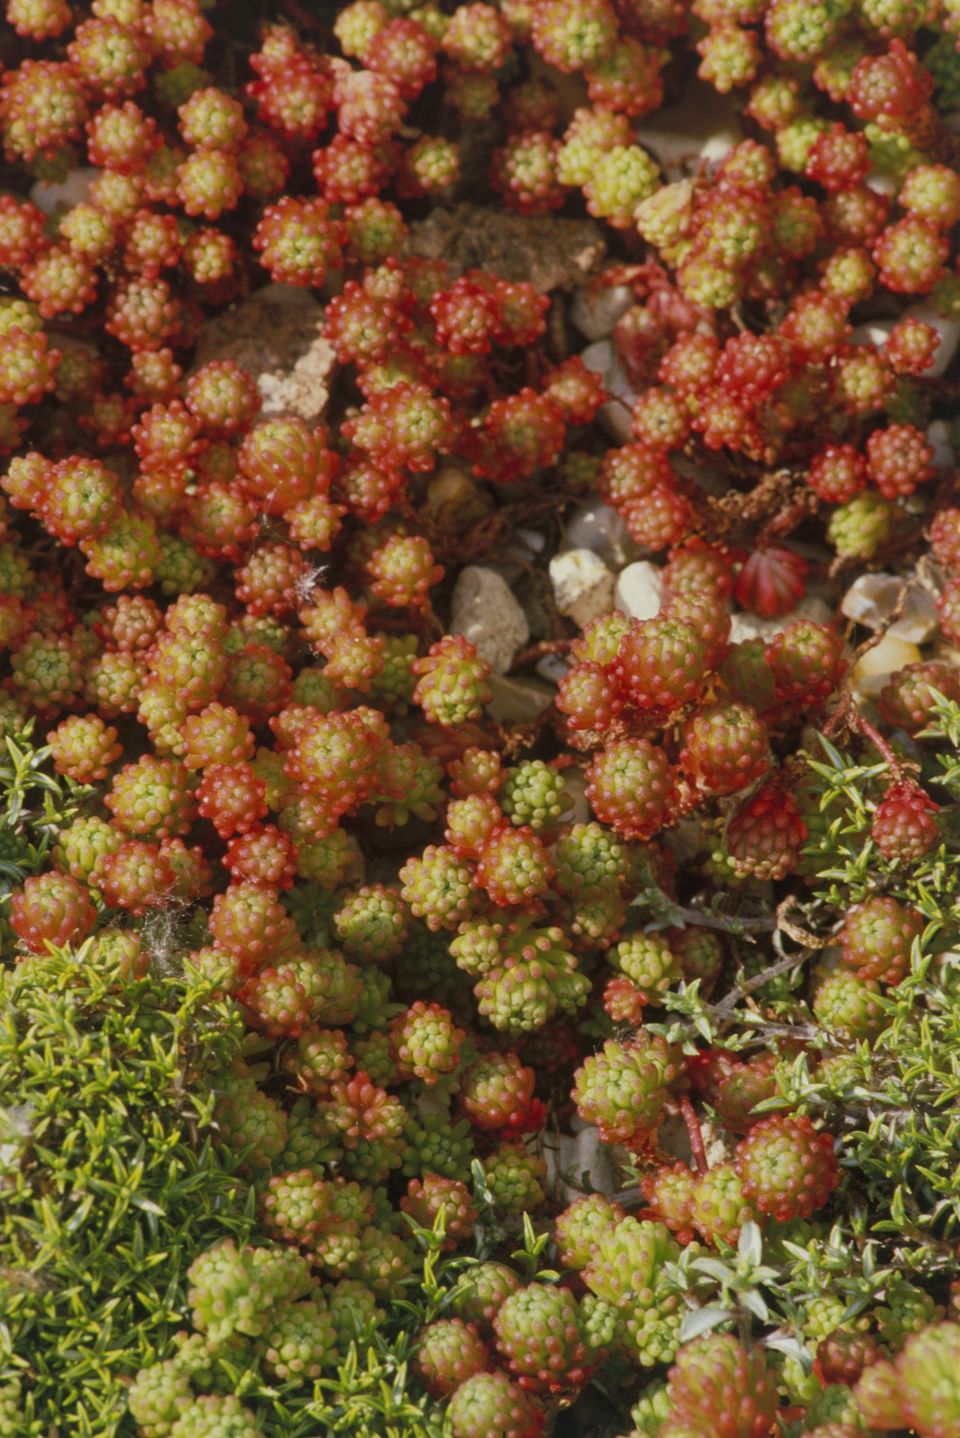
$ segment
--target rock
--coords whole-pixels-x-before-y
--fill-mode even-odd
[[[498,570],[511,586],[516,585],[518,581],[528,573],[530,566],[536,558],[546,548],[546,537],[537,532],[525,529],[517,529],[495,549],[496,559],[490,561],[490,567]],[[531,631],[535,637],[542,637],[536,633],[536,625],[531,622]],[[532,618],[528,610],[528,619]]]
[[[428,482],[422,510],[425,519],[451,537],[462,538],[473,526],[482,522],[493,510],[493,501],[489,494],[472,476],[462,464],[448,460],[440,465]]]
[[[590,549],[577,547],[558,554],[550,560],[549,572],[557,608],[560,613],[573,619],[582,628],[593,619],[609,611],[612,606],[615,578],[601,558]]]
[[[652,154],[671,180],[717,163],[743,138],[736,101],[733,96],[724,97],[703,81],[692,81],[679,103],[656,113],[640,125],[636,132],[636,141]]]
[[[660,567],[650,561],[642,560],[631,564],[622,570],[618,578],[614,595],[614,606],[634,619],[643,620],[655,617],[660,611],[663,589],[663,575]]]
[[[630,405],[618,399],[610,400],[600,408],[599,417],[607,433],[619,444],[625,444],[632,436],[632,402],[637,397],[630,394]]]
[[[882,572],[859,576],[845,593],[840,608],[844,616],[873,630],[879,628],[895,607],[901,588],[901,581],[897,576]]]
[[[711,835],[703,821],[697,816],[688,816],[681,819],[663,834],[663,843],[681,865],[692,863],[701,853],[709,853],[716,844],[716,834]]]
[[[672,454],[671,459],[671,467],[677,474],[693,483],[706,494],[720,498],[729,494],[730,486],[729,475],[721,466],[709,463],[700,458],[692,460],[681,454]]]
[[[657,1131],[658,1147],[665,1153],[691,1166],[693,1162],[688,1131],[682,1117],[666,1118]],[[700,1126],[708,1165],[712,1167],[725,1162],[730,1156],[730,1145],[722,1128],[705,1117],[700,1119]]]
[[[329,398],[329,381],[337,360],[332,346],[318,333],[323,320],[323,309],[304,288],[270,284],[205,325],[196,351],[195,368],[213,359],[231,360],[254,375],[263,401],[262,415],[293,413],[311,425],[320,422]]]
[[[623,444],[631,439],[633,426],[633,410],[637,397],[619,361],[615,360],[613,365],[606,377],[606,388],[611,397],[600,409],[599,418],[607,431],[618,443]]]
[[[898,183],[893,176],[874,169],[867,172],[864,182],[869,189],[878,194],[891,199],[898,189]]]
[[[600,409],[599,416],[606,429],[619,443],[623,443],[630,438],[632,427],[632,411],[636,398],[628,378],[615,351],[612,340],[608,338],[599,340],[585,349],[580,356],[587,368],[599,375],[607,392],[612,397]]]
[[[586,795],[586,778],[584,769],[578,766],[572,766],[564,772],[564,790],[571,803],[562,816],[565,822],[573,824],[590,822],[593,813]]]
[[[499,142],[500,136],[496,113],[481,121],[458,126],[457,144],[459,156],[459,177],[452,191],[448,189],[436,196],[434,203],[441,204],[448,208],[459,201],[487,191],[491,151]]]
[[[923,586],[916,582],[908,583],[900,577],[889,573],[880,572],[861,575],[848,589],[841,603],[841,612],[848,618],[872,630],[880,628],[894,611],[906,586],[902,615],[890,625],[887,633],[913,644],[923,644],[938,631],[938,618],[934,599]]]
[[[612,341],[608,336],[596,341],[582,351],[580,357],[586,367],[604,379],[615,362],[615,356]]]
[[[518,528],[514,532],[516,538],[523,543],[531,554],[539,554],[545,549],[547,541],[545,535],[538,531],[525,528]]]
[[[942,376],[952,359],[960,342],[960,318],[940,314],[934,304],[925,299],[904,310],[901,319],[914,318],[932,326],[938,333],[938,345],[932,365],[923,372],[923,378],[937,378]],[[851,342],[855,344],[868,343],[882,347],[897,322],[893,319],[876,319],[855,328],[851,336]]]
[[[537,661],[533,671],[550,684],[557,685],[570,669],[570,663],[560,655],[554,654],[547,654]]]
[[[940,637],[934,644],[931,657],[936,660],[941,661],[960,670],[960,648],[947,642]]]
[[[493,696],[491,703],[487,707],[487,712],[498,724],[513,723],[527,724],[534,723],[554,699],[555,690],[541,681],[525,677],[515,678],[493,673],[490,678],[489,683]]]
[[[926,436],[928,442],[934,450],[932,462],[936,467],[953,468],[956,463],[956,453],[951,434],[951,427],[945,420],[936,420],[927,427]]]
[[[520,576],[516,582],[509,580],[524,611],[530,631],[531,643],[554,638],[557,633],[556,614],[549,577],[545,571],[531,566],[529,554]]]
[[[895,321],[891,319],[875,319],[855,327],[850,337],[850,343],[854,345],[869,345],[880,348],[884,345],[894,327]],[[924,374],[930,374],[928,369]]]
[[[428,217],[411,225],[408,248],[415,255],[446,260],[454,277],[474,267],[492,270],[507,280],[529,280],[540,293],[578,287],[598,270],[607,250],[600,227],[593,222],[540,215],[526,216],[514,215],[470,203],[462,203],[452,210],[434,208]]]
[[[449,1113],[449,1098],[442,1093],[442,1085],[429,1086],[423,1085],[415,1101],[418,1116],[423,1119],[438,1117]]]
[[[633,291],[627,286],[609,286],[583,287],[576,292],[570,305],[570,319],[585,338],[593,342],[609,336],[618,320],[635,302]]]
[[[489,663],[494,674],[505,674],[518,650],[529,641],[530,630],[524,611],[501,575],[491,569],[470,565],[461,570],[453,593],[450,631],[455,634],[462,634],[474,644],[480,656]]]
[[[927,300],[911,306],[904,311],[903,318],[914,318],[922,320],[937,330],[939,338],[938,346],[933,363],[923,374],[923,379],[941,377],[952,360],[960,340],[960,317],[941,315],[933,303]]]
[[[586,367],[600,376],[609,395],[619,400],[632,409],[636,396],[616,351],[612,340],[607,338],[599,340],[585,349],[580,356]]]
[[[617,1185],[607,1145],[601,1140],[598,1130],[592,1125],[570,1137],[561,1139],[561,1156],[563,1169],[569,1171],[575,1185],[565,1187],[565,1195],[569,1203],[583,1190],[581,1186],[585,1177],[589,1190],[610,1195]]]
[[[852,683],[854,690],[860,697],[869,698],[876,697],[892,675],[907,665],[921,661],[921,653],[915,644],[888,633],[883,636],[879,642],[861,656],[853,670]]]
[[[624,519],[612,508],[599,500],[594,500],[577,508],[567,522],[562,548],[589,549],[598,555],[610,568],[619,569],[643,552],[631,539]]]
[[[820,625],[829,626],[833,618],[833,611],[822,599],[808,594],[786,615],[765,618],[748,612],[735,613],[732,617],[730,639],[731,643],[738,643],[757,638],[769,642],[773,637],[801,619],[809,620]]]
[[[87,200],[91,183],[99,173],[97,169],[89,167],[77,167],[70,170],[64,180],[48,183],[37,181],[30,190],[30,200],[47,215],[53,215],[58,209],[71,207],[76,204]]]
[[[542,1156],[546,1165],[548,1185],[552,1189],[556,1186],[556,1196],[562,1202],[569,1203],[589,1191],[610,1195],[616,1191],[617,1183],[608,1145],[602,1143],[597,1128],[584,1125],[575,1135],[546,1133],[542,1139]]]

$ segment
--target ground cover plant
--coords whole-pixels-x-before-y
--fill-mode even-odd
[[[960,507],[955,456],[960,328],[960,8],[955,0],[355,0],[346,6],[240,0],[6,0],[0,43],[0,1434],[12,1438],[539,1438],[960,1436]]]

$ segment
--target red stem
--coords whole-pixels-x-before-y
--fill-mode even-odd
[[[680,1110],[687,1129],[692,1155],[698,1173],[705,1174],[709,1168],[702,1133],[697,1115],[688,1097],[682,1096],[679,1102]]]
[[[863,716],[855,707],[851,712],[851,719],[862,735],[866,739],[875,747],[893,772],[895,778],[901,774],[901,761],[884,738],[872,723]]]
[[[574,642],[570,637],[538,641],[518,651],[512,660],[509,672],[512,673],[542,658],[567,652]]]

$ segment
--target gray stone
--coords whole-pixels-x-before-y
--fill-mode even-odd
[[[882,572],[876,572],[859,576],[845,593],[840,607],[844,616],[871,629],[877,629],[892,612],[900,595],[902,584],[898,576]]]
[[[557,685],[570,669],[570,663],[559,654],[547,654],[537,661],[533,671],[550,684]]]
[[[205,325],[196,351],[195,368],[213,359],[230,360],[249,372],[255,379],[263,401],[262,415],[295,414],[310,425],[321,421],[329,398],[329,381],[336,364],[335,350],[320,334],[324,310],[306,289],[271,284]]]
[[[734,96],[722,96],[705,82],[693,80],[678,103],[643,120],[636,131],[636,142],[649,151],[662,167],[670,180],[700,171],[704,166],[717,164],[742,138],[738,103]]]
[[[612,608],[615,578],[613,574],[600,557],[588,548],[576,548],[561,552],[550,559],[549,572],[557,608],[560,613],[571,618],[582,627]]]
[[[932,462],[936,467],[953,468],[956,463],[956,452],[951,433],[951,427],[945,420],[936,420],[927,427],[926,436],[928,442],[934,450]]]
[[[875,169],[870,169],[866,174],[864,182],[867,187],[874,192],[890,199],[896,194],[898,187],[898,181],[891,175]]]
[[[672,454],[671,459],[671,467],[682,477],[689,480],[705,493],[719,498],[729,494],[730,485],[728,473],[720,466],[706,462],[700,458],[693,460],[682,454]]]
[[[594,500],[577,508],[568,519],[562,548],[593,550],[610,568],[619,569],[644,552],[631,539],[625,521],[619,513],[599,500]]]
[[[636,400],[636,395],[633,387],[614,345],[611,361],[608,367],[605,378],[606,387],[609,395],[631,409]]]
[[[587,346],[581,353],[580,357],[585,366],[604,380],[615,361],[613,342],[609,337],[604,337]]]
[[[541,681],[524,676],[510,677],[500,674],[491,674],[489,684],[493,697],[486,710],[497,723],[533,724],[552,702],[555,696],[555,689]]]
[[[660,611],[663,589],[663,570],[651,561],[641,560],[629,565],[621,571],[617,581],[614,597],[614,605],[632,618],[642,620],[654,618]]]
[[[618,357],[612,339],[606,338],[597,341],[586,348],[580,356],[586,367],[599,376],[610,398],[599,410],[599,419],[607,431],[619,443],[624,443],[630,438],[632,430],[632,410],[636,400],[631,383]]]
[[[923,378],[936,378],[941,377],[952,360],[960,341],[960,317],[942,315],[931,301],[926,300],[913,305],[904,312],[903,318],[915,318],[931,325],[938,332],[938,345],[932,365],[924,371]]]
[[[592,1191],[608,1195],[616,1192],[617,1182],[609,1146],[601,1140],[598,1130],[593,1125],[580,1127],[572,1134],[545,1133],[541,1140],[541,1155],[546,1166],[548,1187],[561,1202],[570,1203],[585,1192]]]
[[[873,319],[854,328],[850,337],[850,342],[857,346],[869,345],[880,349],[888,338],[894,327],[895,323],[894,319]]]
[[[663,835],[663,842],[681,865],[692,863],[695,858],[715,846],[716,834],[711,835],[701,817],[695,815],[682,818]]]
[[[516,539],[524,544],[529,552],[535,555],[541,553],[545,549],[547,541],[545,535],[536,530],[525,528],[519,528],[513,532]]]
[[[628,442],[632,434],[632,403],[637,396],[629,394],[630,404],[619,398],[613,398],[601,406],[598,416],[605,430],[616,443],[621,444]]]
[[[30,189],[30,200],[47,215],[53,215],[57,210],[66,209],[87,200],[90,185],[99,173],[97,169],[89,167],[75,167],[68,172],[64,180],[47,183],[38,180]]]
[[[890,625],[890,631],[896,636],[919,645],[929,642],[939,630],[939,617],[934,598],[931,593],[920,584],[911,584],[908,589],[902,614]]]
[[[692,1155],[687,1128],[681,1116],[666,1119],[657,1131],[658,1145],[662,1151],[692,1166]],[[723,1128],[706,1118],[701,1118],[700,1125],[708,1166],[713,1167],[726,1161],[730,1155],[731,1147]]]
[[[857,578],[847,591],[841,603],[841,612],[848,618],[872,630],[880,628],[894,612],[906,587],[901,616],[888,626],[887,632],[914,644],[924,644],[938,631],[938,617],[934,599],[920,583],[905,581],[901,576],[883,572],[865,574]]]
[[[464,202],[452,210],[435,207],[427,218],[413,223],[409,237],[409,249],[415,255],[446,260],[454,277],[472,268],[485,268],[509,280],[529,280],[540,293],[579,287],[598,270],[607,250],[601,229],[592,221],[541,215],[523,216]]]
[[[767,642],[799,620],[809,620],[819,625],[830,626],[834,613],[822,599],[808,594],[788,614],[767,618],[746,612],[736,613],[732,616],[730,637],[731,643],[739,643],[747,640],[759,638]]]
[[[487,490],[471,475],[463,464],[448,460],[441,463],[428,482],[421,512],[426,521],[447,536],[460,540],[476,525],[482,523],[493,510],[493,501]]]
[[[530,631],[526,615],[502,576],[494,570],[478,566],[467,566],[460,573],[452,596],[451,633],[463,635],[473,643],[481,657],[489,663],[494,674],[506,674],[517,651],[529,641]]]
[[[584,769],[579,766],[572,766],[564,771],[564,789],[570,800],[570,806],[564,815],[565,820],[573,824],[590,822],[592,815],[592,811],[586,795],[586,778]]]
[[[633,290],[626,286],[584,286],[576,292],[570,304],[570,319],[585,338],[592,341],[600,340],[609,335],[620,318],[635,302]]]
[[[960,342],[960,319],[950,316],[943,316],[931,301],[923,300],[903,311],[901,319],[914,318],[928,324],[937,331],[938,343],[932,365],[924,371],[923,378],[937,378],[942,376],[953,357]],[[898,321],[893,319],[875,319],[855,328],[850,339],[855,344],[871,344],[878,347],[883,345]]]

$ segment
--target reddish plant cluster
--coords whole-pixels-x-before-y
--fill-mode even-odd
[[[548,0],[419,7],[359,0],[338,10],[326,49],[281,24],[264,25],[241,87],[212,82],[213,29],[199,0],[98,0],[81,19],[59,0],[8,0],[12,58],[0,80],[0,127],[10,191],[0,195],[0,490],[0,732],[38,722],[57,773],[84,790],[49,859],[12,894],[5,939],[18,960],[91,939],[121,948],[130,974],[170,960],[235,1003],[272,1069],[242,1064],[221,1079],[215,1122],[257,1186],[265,1229],[311,1265],[324,1291],[289,1321],[308,1358],[268,1357],[279,1379],[323,1368],[338,1307],[365,1312],[402,1292],[416,1255],[392,1208],[457,1251],[478,1225],[470,1162],[481,1164],[485,1200],[506,1228],[546,1205],[547,1169],[533,1141],[551,1113],[592,1126],[641,1165],[642,1216],[592,1194],[551,1215],[564,1283],[523,1282],[499,1262],[476,1265],[453,1310],[423,1332],[416,1362],[427,1391],[446,1400],[454,1438],[533,1435],[612,1352],[643,1368],[668,1364],[661,1433],[765,1438],[781,1406],[774,1369],[728,1334],[681,1345],[682,1304],[663,1276],[691,1241],[724,1252],[747,1226],[805,1222],[829,1204],[841,1178],[833,1138],[803,1113],[758,1110],[777,1093],[774,1052],[678,1043],[645,1019],[684,983],[698,1002],[734,980],[730,950],[701,900],[731,889],[769,905],[770,885],[802,876],[804,843],[821,820],[794,755],[806,724],[848,721],[889,768],[871,818],[873,850],[892,867],[929,854],[942,837],[938,806],[849,696],[830,711],[854,664],[829,610],[793,613],[828,568],[874,559],[929,519],[942,637],[960,643],[960,509],[941,501],[946,470],[928,428],[960,301],[951,247],[960,189],[929,72],[906,43],[929,11],[960,30],[955,6],[797,0]],[[510,717],[511,686],[466,634],[443,632],[455,572],[467,558],[593,491],[634,552],[654,556],[659,599],[642,618],[611,606],[575,629],[559,619],[543,649],[565,654],[562,678],[536,719]],[[424,256],[408,241],[425,203],[451,200],[476,157],[469,132],[501,118],[487,155],[491,195],[516,216],[542,215],[577,202],[608,227],[617,263],[580,297],[587,308],[625,297],[602,362],[573,351],[565,315],[533,282]],[[336,368],[323,424],[275,406],[269,387],[230,359],[194,360],[205,323],[267,283],[319,291]],[[924,925],[919,910],[878,894],[843,917],[837,961],[815,969],[811,1013],[841,1043],[876,1037]],[[651,120],[692,48],[701,80],[741,95],[752,137],[678,176]],[[862,1387],[868,1422],[915,1422],[923,1404],[891,1390],[921,1362],[910,1342],[895,1362],[840,1338],[817,1357],[827,1383]],[[876,720],[911,741],[960,687],[952,657],[906,664],[877,689]],[[662,1132],[679,1117],[689,1134],[690,1164],[660,1151]],[[161,1414],[143,1400],[142,1432],[199,1438]],[[708,1164],[699,1120],[715,1116],[725,1156]],[[69,173],[68,200],[49,216],[39,205]]]

